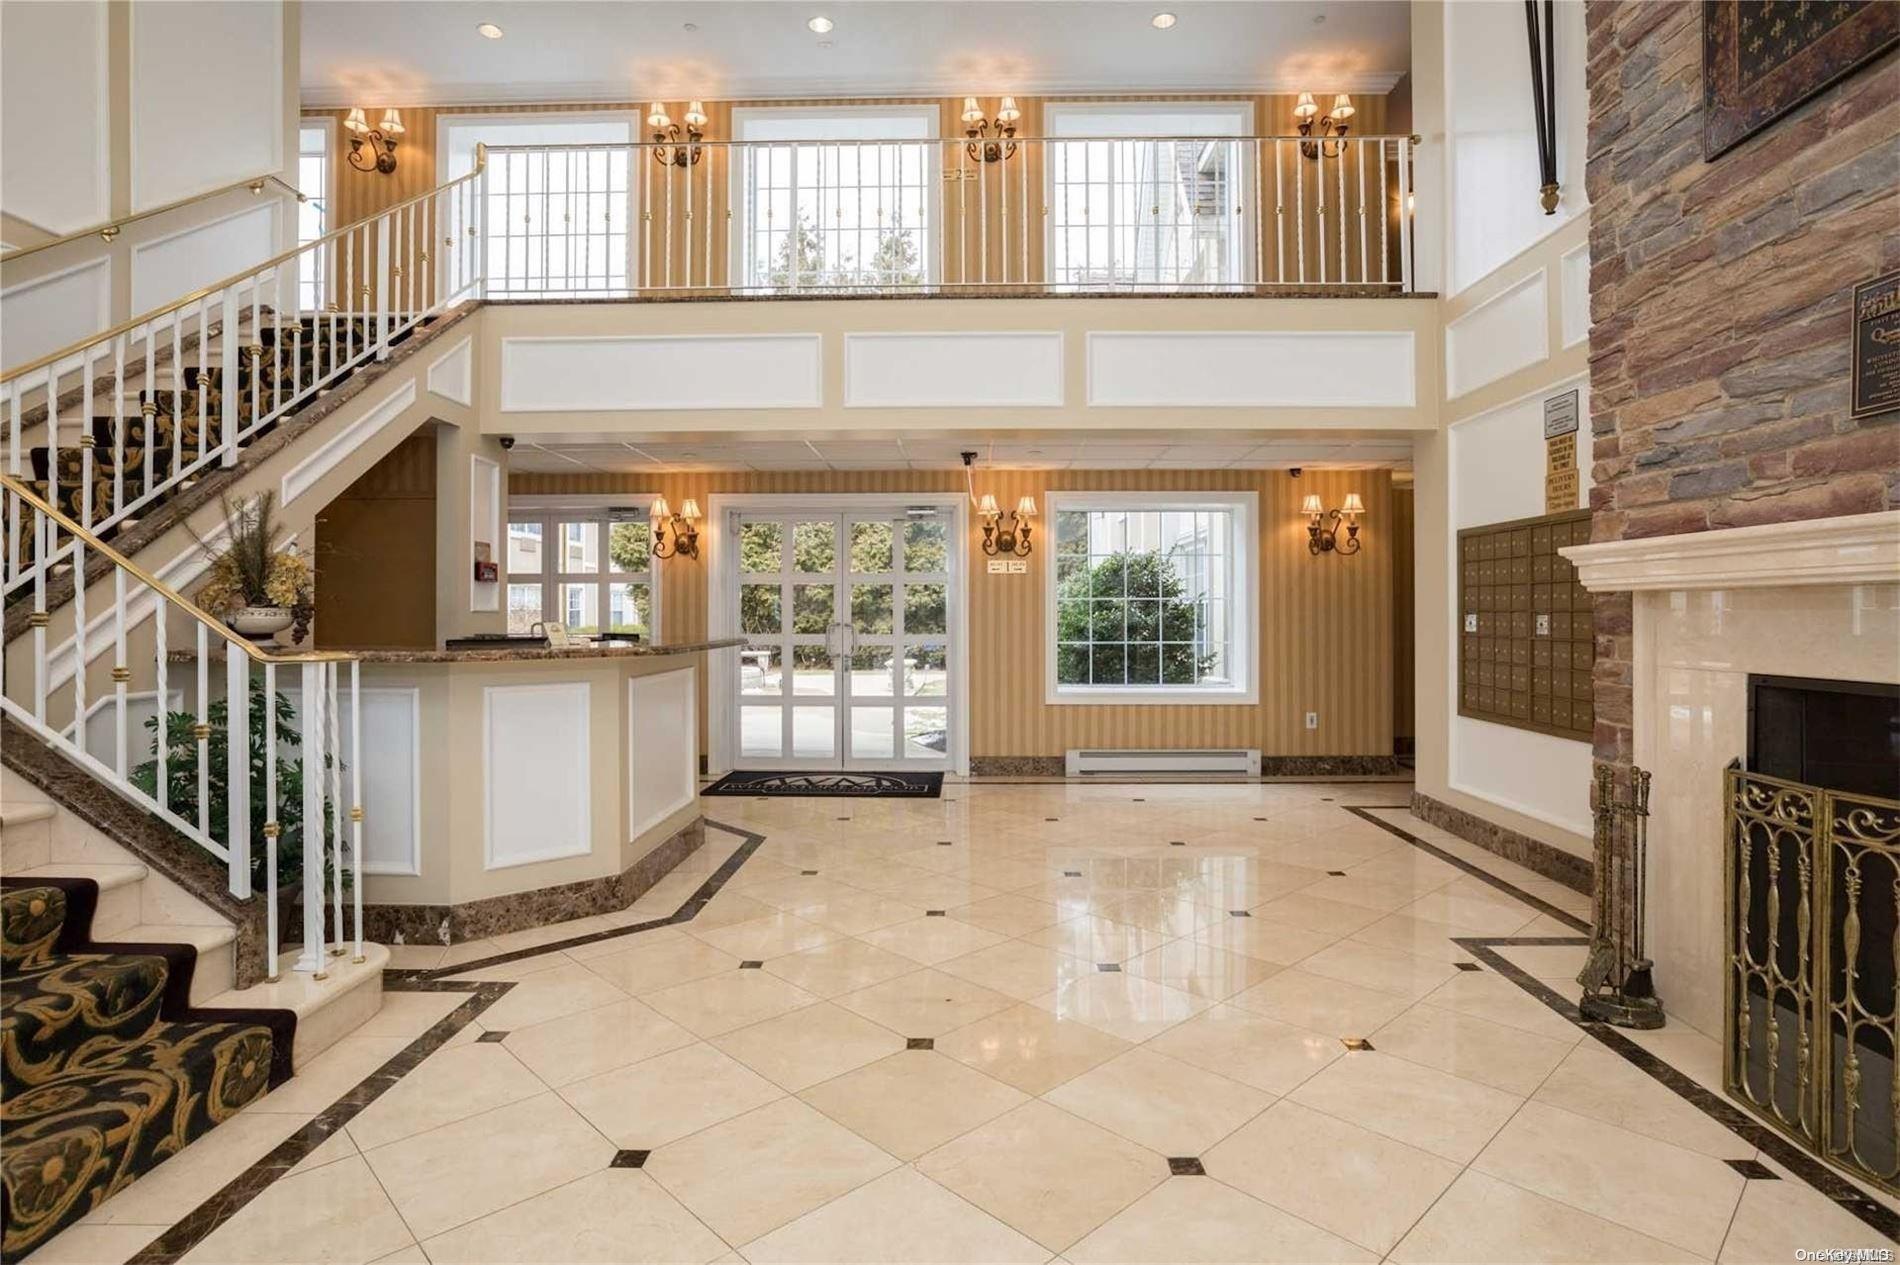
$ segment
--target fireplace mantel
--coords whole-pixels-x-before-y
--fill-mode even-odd
[[[1900,582],[1900,511],[1882,512],[1573,546],[1561,551],[1576,567],[1580,582],[1591,592],[1720,589]]]

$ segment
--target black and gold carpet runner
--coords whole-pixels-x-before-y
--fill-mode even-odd
[[[187,944],[97,944],[89,938],[99,888],[89,879],[0,879],[0,1231],[0,1257],[15,1261],[288,1077],[295,1016],[287,1010],[195,1010],[188,1001],[197,951]]]

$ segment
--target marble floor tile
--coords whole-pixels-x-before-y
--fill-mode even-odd
[[[710,930],[687,924],[688,933],[716,949],[742,959],[764,959],[798,951],[839,938],[841,933],[786,912],[778,912],[767,916]]]
[[[570,962],[566,965],[529,976],[518,983],[479,1016],[478,1021],[484,1029],[491,1031],[510,1031],[547,1020],[596,1008],[623,1000],[627,994],[585,965]]]
[[[1040,1263],[1048,1259],[1048,1250],[908,1167],[883,1175],[836,1200],[744,1246],[745,1259],[758,1265],[927,1265],[948,1261],[993,1262],[999,1265]]]
[[[1528,1102],[1473,1163],[1474,1169],[1661,1240],[1710,1260],[1718,1254],[1746,1182],[1735,1170],[1718,1160],[1538,1102]]]
[[[1366,1036],[1408,1008],[1407,1000],[1391,993],[1356,986],[1293,967],[1231,997],[1228,1003],[1289,1024],[1339,1037]]]
[[[1747,1181],[1717,1259],[1727,1265],[1764,1265],[1795,1260],[1797,1251],[1821,1244],[1834,1248],[1893,1252],[1897,1245],[1800,1181]],[[1863,1259],[1884,1259],[1875,1253]]]
[[[423,1246],[432,1265],[667,1265],[713,1261],[726,1253],[729,1247],[645,1173],[637,1170],[608,1168],[517,1203],[428,1240]]]
[[[1344,1048],[1334,1036],[1282,1023],[1257,1012],[1229,1005],[1216,1005],[1152,1039],[1147,1048],[1274,1095],[1285,1095],[1344,1054]]]
[[[1268,978],[1282,968],[1262,959],[1185,937],[1127,961],[1123,966],[1124,972],[1216,1001],[1224,999]]]
[[[1346,935],[1385,916],[1382,911],[1314,895],[1307,889],[1284,895],[1279,895],[1252,907],[1252,912],[1258,917],[1315,931]]]
[[[1426,894],[1397,912],[1423,920],[1452,925],[1463,936],[1506,936],[1524,933],[1524,929],[1539,916],[1536,910],[1501,893],[1494,893],[1495,897],[1443,889]]]
[[[1031,1101],[917,1160],[916,1169],[1052,1251],[1061,1252],[1167,1178],[1166,1159],[1040,1100]]]
[[[904,1038],[850,1011],[829,1003],[819,1003],[718,1036],[713,1044],[785,1090],[794,1093],[825,1082],[905,1049]]]
[[[1510,981],[1486,968],[1477,972],[1460,971],[1424,997],[1425,1004],[1455,1011],[1573,1045],[1584,1037],[1582,1029]]]
[[[938,968],[944,972],[1025,1001],[1044,995],[1073,979],[1097,971],[1097,964],[1072,957],[1059,951],[1019,940],[998,943],[969,954],[939,963]]]
[[[393,1037],[411,1040],[421,1036],[466,1000],[466,995],[449,992],[402,992],[385,990],[377,1013],[353,1030],[351,1035],[361,1037]]]
[[[546,1085],[500,1043],[475,1043],[436,1051],[359,1112],[346,1126],[354,1145],[364,1151],[546,1092]]]
[[[941,915],[921,917],[865,933],[860,938],[876,947],[900,954],[922,965],[933,965],[1004,942],[1004,936],[977,926]]]
[[[904,1050],[803,1091],[803,1100],[898,1158],[908,1162],[1027,1100],[1023,1093],[935,1050]]]
[[[1378,1256],[1220,1182],[1196,1177],[1171,1177],[1068,1249],[1063,1258],[1078,1265],[1149,1265],[1283,1262],[1292,1265],[1310,1262],[1374,1262]]]
[[[740,958],[713,948],[696,939],[684,936],[651,943],[635,936],[628,938],[624,947],[613,952],[584,959],[584,967],[629,995],[636,996],[737,968]]]
[[[409,1046],[410,1042],[404,1038],[347,1036],[343,1038],[296,1070],[293,1077],[247,1108],[247,1112],[287,1112],[307,1117],[327,1108],[344,1094]]]
[[[778,976],[756,969],[733,971],[646,994],[641,999],[649,1006],[702,1038],[713,1037],[813,1003],[819,999]]]
[[[28,1259],[35,1265],[121,1265],[136,1255],[162,1232],[162,1227],[155,1225],[95,1225],[82,1222],[69,1227],[41,1246]]]
[[[365,1152],[363,1158],[413,1234],[422,1240],[607,1166],[616,1148],[566,1103],[550,1092]],[[310,1177],[341,1170],[354,1161],[344,1161],[315,1171]],[[266,1259],[302,1259],[296,1256]]]
[[[796,1098],[785,1098],[660,1148],[647,1161],[645,1170],[728,1243],[748,1243],[899,1166],[894,1158]]]
[[[1532,1097],[1536,1101],[1719,1159],[1748,1159],[1754,1154],[1753,1145],[1677,1095],[1654,1078],[1595,1041],[1587,1039],[1577,1044]]]
[[[783,1090],[715,1047],[701,1041],[638,1063],[626,1065],[567,1085],[559,1092],[592,1126],[621,1149],[651,1150],[784,1096]]]
[[[816,996],[829,998],[916,971],[919,965],[913,960],[853,938],[844,938],[794,953],[764,960],[765,970],[802,988]]]
[[[838,1003],[905,1037],[936,1037],[1014,1004],[1012,999],[1006,995],[928,967],[835,998]]]
[[[1146,1041],[1214,1004],[1208,999],[1122,971],[1098,972],[1074,977],[1031,1002],[1063,1019],[1084,1023],[1130,1042]]]
[[[1575,991],[1577,976],[1583,967],[1587,949],[1585,944],[1580,943],[1575,945],[1501,946],[1498,951],[1505,959],[1537,978],[1550,983],[1561,992],[1569,994]]]
[[[1309,1079],[1290,1095],[1292,1100],[1460,1163],[1470,1162],[1524,1103],[1522,1098],[1373,1050],[1350,1053]]]
[[[308,1123],[312,1117],[299,1114],[242,1111],[108,1199],[85,1218],[85,1224],[167,1226],[223,1188],[228,1183]]]
[[[1257,915],[1236,918],[1231,912],[1226,918],[1200,926],[1188,934],[1196,941],[1223,950],[1257,958],[1274,965],[1283,967],[1299,963],[1338,941],[1341,933],[1334,931],[1317,931]]]
[[[1085,1024],[1062,1020],[1040,1007],[1022,1003],[984,1017],[935,1039],[935,1049],[1030,1095],[1040,1095],[1131,1047],[1128,1042]]]
[[[847,936],[857,936],[876,929],[920,917],[924,912],[924,906],[834,883],[821,899],[795,907],[792,912],[801,919]]]
[[[1530,1261],[1614,1265],[1636,1262],[1695,1262],[1707,1259],[1477,1171],[1465,1171],[1392,1252],[1389,1259],[1405,1265],[1515,1265]],[[1791,1250],[1772,1259],[1783,1262],[1794,1259]]]
[[[1165,1156],[1182,1157],[1199,1156],[1265,1109],[1274,1100],[1272,1095],[1141,1045],[1064,1083],[1044,1096],[1049,1102]]]
[[[1375,1049],[1519,1096],[1530,1096],[1571,1052],[1571,1044],[1420,1002],[1371,1035]]]
[[[241,1208],[182,1258],[193,1265],[252,1265],[266,1261],[322,1262],[349,1265],[371,1261],[414,1242],[411,1230],[364,1159],[354,1158],[279,1180]]]
[[[1091,962],[1121,962],[1160,947],[1175,937],[1093,914],[1068,919],[1024,937],[1027,941]]]
[[[1283,1099],[1204,1156],[1207,1173],[1281,1209],[1383,1255],[1458,1176],[1460,1165],[1289,1100]]]
[[[1019,937],[1055,925],[1061,917],[1054,903],[1013,893],[1009,893],[948,910],[950,917],[1010,937]]]
[[[691,1033],[639,1001],[629,998],[597,1009],[576,1013],[508,1032],[501,1045],[551,1088],[689,1044],[696,1039]]]

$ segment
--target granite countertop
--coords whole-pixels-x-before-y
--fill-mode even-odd
[[[465,650],[419,649],[387,649],[341,650],[365,663],[472,663],[562,660],[568,661],[684,655],[745,644],[745,639],[735,637],[687,642],[618,644],[604,646],[578,645],[559,650],[538,646],[510,645]]]

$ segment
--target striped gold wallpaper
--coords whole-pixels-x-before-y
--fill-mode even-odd
[[[1070,747],[1256,746],[1269,755],[1391,755],[1394,729],[1394,512],[1390,473],[1383,470],[1307,471],[1297,482],[1285,471],[1078,471],[979,471],[977,485],[1007,507],[1027,493],[1045,507],[1050,490],[1258,491],[1260,500],[1258,663],[1262,702],[1252,706],[1181,705],[1112,706],[1050,705],[1043,702],[1043,570],[1050,557],[1042,530],[1026,575],[987,575],[975,531],[968,542],[972,755],[979,756],[1059,756]],[[675,506],[690,495],[706,506],[712,493],[956,492],[965,486],[958,472],[687,472],[662,476],[515,474],[509,481],[514,495],[664,494]],[[1356,489],[1366,502],[1362,553],[1349,558],[1310,555],[1299,502],[1312,492],[1334,507]],[[691,639],[705,632],[708,608],[706,563],[674,558],[662,564],[662,622],[666,639]],[[1319,713],[1318,729],[1303,728],[1308,711]]]

